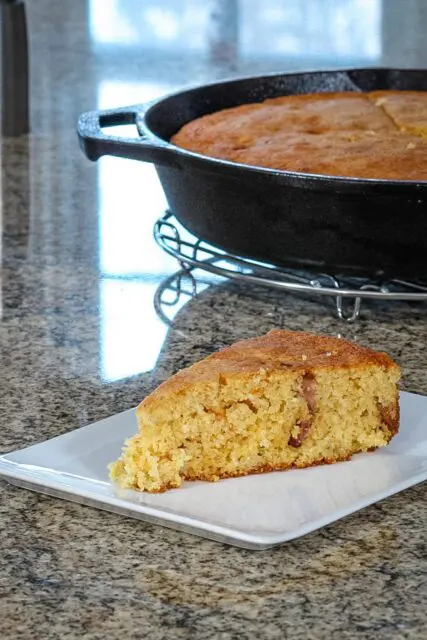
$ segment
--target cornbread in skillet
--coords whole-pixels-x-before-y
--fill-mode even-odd
[[[279,135],[265,146],[262,142],[251,149],[251,163],[269,168],[307,173],[329,175],[342,175],[344,166],[346,176],[375,179],[401,179],[403,167],[406,180],[427,180],[427,142],[413,136],[393,131],[385,136],[370,131],[353,133],[340,131],[318,135],[314,135],[302,133]],[[247,163],[246,151],[235,151],[232,158],[235,162]],[[375,153],[371,151],[375,143]]]
[[[122,487],[157,492],[180,486],[184,479],[214,481],[223,478],[346,460],[355,453],[386,445],[397,432],[399,425],[399,405],[397,383],[400,376],[399,368],[388,356],[340,339],[300,332],[274,330],[261,337],[238,342],[179,372],[161,385],[138,406],[137,413],[139,432],[125,443],[121,457],[110,466],[110,477]]]
[[[227,109],[193,120],[180,129],[171,139],[174,144],[194,152],[239,163],[282,170],[328,175],[380,179],[421,181],[427,180],[427,92],[395,91],[380,91],[369,93],[328,93],[287,96]]]

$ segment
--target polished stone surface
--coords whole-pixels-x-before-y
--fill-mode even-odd
[[[31,136],[2,141],[0,319],[1,410],[0,449],[4,452],[41,441],[135,405],[150,390],[173,371],[234,340],[255,335],[273,327],[302,328],[348,337],[389,352],[402,365],[405,389],[427,394],[427,306],[367,304],[359,322],[350,326],[335,319],[332,304],[222,282],[217,286],[200,285],[197,297],[180,296],[175,305],[153,305],[157,288],[178,266],[153,243],[152,226],[166,204],[152,166],[107,157],[93,165],[79,152],[73,126],[83,110],[140,102],[183,86],[229,75],[284,69],[352,65],[427,66],[426,5],[420,1],[313,0],[291,4],[276,0],[229,2],[110,0],[39,0],[28,3],[31,56]],[[253,638],[349,640],[424,639],[427,626],[427,486],[420,485],[281,548],[260,553],[240,550],[1,484],[0,638],[4,639],[215,638],[226,640]],[[162,314],[174,318],[171,327],[161,319]]]

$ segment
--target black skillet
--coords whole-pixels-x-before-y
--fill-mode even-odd
[[[169,142],[172,135],[187,122],[208,113],[245,103],[262,101],[267,98],[292,94],[335,91],[369,91],[381,89],[427,90],[427,70],[357,69],[351,70],[270,75],[220,82],[180,92],[151,103],[107,111],[94,111],[82,115],[77,125],[81,147],[89,159],[96,160],[105,154],[154,163],[171,209],[180,222],[195,235],[231,253],[288,266],[335,273],[366,276],[427,277],[427,182],[418,182],[346,178],[287,172],[249,166],[211,158],[177,148]],[[136,124],[141,138],[125,138],[104,134],[103,128],[123,124]],[[145,197],[142,183],[141,200]]]

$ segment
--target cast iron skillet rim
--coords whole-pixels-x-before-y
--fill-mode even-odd
[[[331,175],[289,171],[234,162],[197,153],[177,146],[153,132],[147,123],[147,119],[158,105],[176,97],[192,93],[199,90],[236,84],[250,80],[260,81],[294,75],[309,75],[333,74],[370,71],[375,72],[384,72],[407,73],[424,71],[424,68],[410,68],[374,67],[352,67],[332,69],[295,71],[283,73],[274,72],[260,75],[248,75],[236,77],[229,77],[222,80],[195,86],[168,94],[148,103],[148,108],[138,114],[136,122],[139,134],[143,137],[147,137],[155,143],[167,144],[169,149],[184,158],[188,157],[216,168],[235,168],[252,173],[270,176],[285,177],[301,182],[314,181],[319,185],[325,186],[326,182],[336,183],[336,186],[383,186],[397,188],[423,190],[427,188],[427,181],[395,180]],[[361,89],[359,93],[365,93]]]
[[[319,174],[288,171],[239,163],[203,155],[180,148],[174,145],[171,145],[185,156],[190,156],[198,160],[208,161],[217,166],[234,167],[256,173],[264,174],[281,177],[281,176],[306,181],[315,180],[317,184],[333,181],[342,184],[349,184],[363,186],[380,185],[396,187],[408,187],[422,189],[427,188],[427,181],[393,180],[369,178],[363,178],[329,175],[331,174]]]

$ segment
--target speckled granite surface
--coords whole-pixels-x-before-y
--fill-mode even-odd
[[[192,301],[163,309],[168,314],[179,308],[169,329],[153,310],[154,293],[165,277],[177,268],[173,260],[161,254],[151,239],[151,226],[165,205],[152,167],[108,158],[93,166],[79,153],[73,128],[80,110],[141,101],[182,84],[250,70],[316,66],[316,51],[306,58],[283,53],[290,41],[275,35],[278,50],[267,59],[248,45],[247,24],[257,3],[243,0],[242,35],[246,53],[225,61],[203,43],[203,11],[187,0],[180,12],[172,2],[134,2],[108,3],[39,1],[29,6],[32,77],[32,134],[27,138],[2,141],[2,207],[0,361],[1,409],[0,450],[4,452],[40,441],[131,407],[171,372],[236,339],[255,335],[275,326],[340,334],[388,352],[402,364],[405,389],[427,394],[427,309],[421,305],[367,305],[360,323],[348,326],[335,319],[331,305],[227,284],[205,289]],[[260,553],[240,550],[19,489],[0,483],[0,637],[6,640],[37,639],[174,638],[348,640],[425,639],[427,624],[427,486],[418,486],[281,548]],[[424,32],[426,20],[424,3],[410,0],[402,13],[397,2],[389,2],[383,18],[365,16],[366,31],[340,54],[342,32],[335,31],[328,64],[360,63],[360,51],[368,51],[370,63],[427,66]],[[307,2],[308,21],[295,10],[293,38],[311,50],[312,34],[303,29],[323,19],[319,2]],[[369,3],[327,3],[326,14],[354,27]],[[277,31],[281,4],[270,1],[265,11]],[[183,44],[193,31],[200,34],[187,50]],[[146,24],[156,36],[147,45]],[[165,32],[174,44],[167,49]]]

